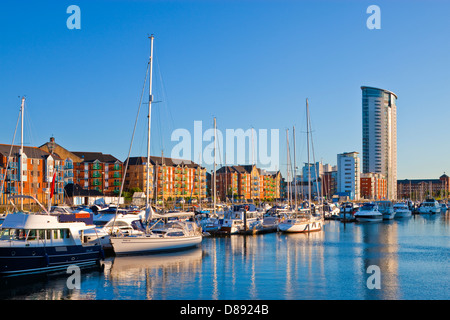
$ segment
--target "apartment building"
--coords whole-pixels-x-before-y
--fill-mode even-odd
[[[87,152],[73,151],[72,153],[76,156],[82,159],[82,161],[73,163],[73,169],[74,175],[73,179],[74,183],[79,185],[84,189],[95,190],[100,192],[107,196],[116,196],[119,194],[122,181],[123,167],[123,162],[109,154],[104,154],[100,152]]]
[[[348,153],[337,154],[337,191],[339,195],[348,196],[352,200],[360,200],[360,161],[358,156],[358,152],[346,152]]]
[[[166,199],[190,198],[188,197],[203,199],[207,197],[206,182],[206,169],[195,163],[188,160],[182,160],[163,157],[159,157],[151,156],[149,166],[149,190],[150,198]],[[147,157],[129,157],[128,166],[125,181],[125,189],[140,188],[145,194],[147,191]]]
[[[374,172],[383,174],[387,181],[387,185],[388,199],[395,200],[397,196],[397,107],[396,105],[397,95],[390,91],[377,88],[361,86],[362,94],[362,140],[363,152],[362,151],[363,164],[362,173]]]
[[[381,174],[377,173],[362,173],[360,180],[360,190],[361,188],[360,194],[361,198],[371,200],[383,200],[387,199],[387,182],[385,176]]]
[[[281,187],[280,189],[282,178],[280,172],[270,172],[256,167],[256,165],[237,165],[233,166],[224,166],[216,171],[216,181],[217,195],[220,200],[225,201],[226,198],[230,199],[257,200],[264,200],[277,199],[281,197]]]
[[[408,179],[398,180],[397,183],[398,199],[407,199],[423,201],[428,197],[443,198],[448,199],[450,192],[450,179],[445,173],[438,178],[440,179]]]
[[[8,196],[15,195],[30,195],[34,197],[43,205],[49,205],[50,191],[53,179],[55,176],[54,189],[52,199],[52,204],[62,204],[64,200],[64,160],[55,154],[51,154],[45,151],[35,147],[23,147],[22,153],[20,146],[0,144],[0,204],[9,204]],[[29,203],[27,199],[24,203]]]

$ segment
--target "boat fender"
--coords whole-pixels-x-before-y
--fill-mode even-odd
[[[50,262],[49,257],[47,253],[46,252],[44,256],[47,267],[49,266]]]
[[[249,210],[249,206],[247,206],[249,205],[245,206],[245,210],[248,211]]]

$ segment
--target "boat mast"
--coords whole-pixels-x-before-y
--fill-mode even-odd
[[[307,151],[308,171],[308,195],[309,205],[308,204],[309,211],[310,216],[311,214],[311,174],[310,169],[311,169],[310,165],[309,148],[309,110],[308,99],[306,99],[306,109],[307,129]]]
[[[213,176],[214,185],[213,183],[214,201],[214,217],[216,214],[216,119],[214,116],[214,166],[213,170],[214,178]]]
[[[293,128],[293,138],[294,156],[294,175],[293,173],[294,179],[294,183],[295,201],[295,211],[297,211],[297,179],[296,181],[297,176],[297,172],[296,157],[296,153],[295,136],[295,125]]]
[[[286,135],[287,153],[286,152],[287,157],[287,194],[288,205],[290,209],[291,201],[291,182],[289,181],[290,177],[290,155],[288,133],[288,129],[286,129]]]
[[[149,172],[150,164],[150,143],[151,121],[151,115],[152,93],[152,72],[153,50],[153,42],[154,38],[153,34],[149,37],[150,41],[150,55],[149,62],[150,66],[149,73],[149,95],[148,118],[148,133],[147,140],[148,138],[147,145],[147,158],[146,171],[147,169],[146,176],[146,209],[149,209],[150,204],[149,199],[149,188],[150,176]]]
[[[24,107],[25,97],[22,97],[21,108],[21,144],[19,156],[20,160],[19,170],[20,182],[20,195],[23,195],[23,143],[24,133],[23,135],[24,127]],[[21,211],[23,211],[23,198],[21,198]]]

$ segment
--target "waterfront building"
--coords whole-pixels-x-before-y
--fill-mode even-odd
[[[397,95],[390,91],[377,88],[362,86],[362,145],[363,149],[362,156],[362,172],[367,173],[371,172],[383,174],[387,182],[387,195],[388,199],[395,200],[397,196],[397,109],[396,105]]]
[[[64,201],[64,160],[55,154],[51,154],[45,151],[35,147],[23,147],[22,157],[20,151],[21,147],[8,145],[0,144],[0,196],[0,204],[8,204],[8,196],[13,195],[30,195],[34,197],[43,204],[47,205],[50,197],[50,190],[53,179],[55,176],[54,189],[52,199],[52,204],[62,204]],[[23,202],[28,204],[28,201]]]
[[[358,152],[345,152],[347,153],[337,154],[337,193],[342,196],[348,196],[350,200],[360,200],[360,160],[358,156]]]
[[[450,192],[450,177],[444,173],[444,174],[439,177],[439,179],[409,179],[397,180],[397,187],[398,195],[397,195],[399,199],[410,199],[416,201],[422,201],[429,197],[439,198],[444,199],[448,199]]]
[[[196,198],[201,200],[207,197],[206,182],[206,169],[191,161],[160,157],[151,156],[149,167],[149,190],[150,198],[155,199],[155,195],[160,199],[171,200],[169,199]],[[130,157],[128,163],[128,167],[125,179],[125,189],[130,190],[134,188],[138,188],[146,194],[147,190],[147,157]]]
[[[371,200],[382,200],[387,199],[387,183],[384,175],[378,173],[374,173],[370,172],[371,173],[362,173],[360,180],[360,194],[361,198]]]
[[[82,159],[82,161],[74,163],[74,183],[79,185],[84,189],[101,191],[105,196],[117,196],[120,191],[120,187],[122,180],[123,165],[120,160],[109,154],[104,154],[100,152],[81,152],[77,151],[72,153],[76,156]]]
[[[279,171],[275,172],[270,172],[256,167],[256,165],[236,165],[232,166],[224,166],[216,171],[216,181],[217,194],[220,200],[225,201],[226,199],[257,200],[267,200],[280,199],[282,190],[280,188],[282,180],[281,174]]]
[[[39,147],[40,149],[53,155],[57,155],[59,157],[64,160],[63,177],[63,185],[64,187],[69,184],[74,184],[74,163],[78,163],[83,161],[83,159],[77,156],[68,150],[64,148],[55,142],[55,138],[51,137],[49,141]]]

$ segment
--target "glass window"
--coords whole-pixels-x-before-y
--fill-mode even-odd
[[[28,236],[27,240],[30,241],[36,240],[37,234],[37,230],[31,229],[30,231],[29,229]]]
[[[45,240],[45,230],[38,230],[39,239],[41,240]]]

